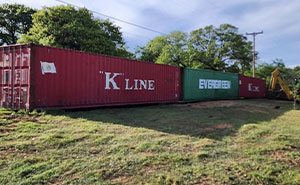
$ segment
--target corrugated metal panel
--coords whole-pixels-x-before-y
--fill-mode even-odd
[[[191,69],[184,69],[183,76],[183,100],[188,101],[197,100],[220,99],[232,99],[238,97],[238,74],[213,71],[209,70]]]
[[[137,104],[148,103],[171,102],[175,102],[180,100],[181,79],[179,67],[170,66],[130,60],[125,59],[75,51],[49,47],[35,46],[34,51],[34,85],[33,108],[59,108],[88,107],[114,105]]]
[[[266,96],[266,81],[262,79],[255,78],[249,77],[242,75],[240,75],[239,85],[239,95],[240,97],[251,98],[262,98]]]

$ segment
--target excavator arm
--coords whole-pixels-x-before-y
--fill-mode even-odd
[[[272,73],[270,83],[269,89],[270,91],[274,91],[276,86],[277,81],[278,82],[280,86],[287,96],[289,100],[292,100],[293,98],[293,93],[290,89],[288,85],[280,75],[280,73],[278,69],[275,69]]]

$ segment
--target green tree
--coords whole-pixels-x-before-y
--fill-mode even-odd
[[[295,66],[293,69],[294,73],[296,74],[299,79],[300,77],[300,66]]]
[[[278,67],[273,63],[271,64],[264,62],[262,63],[261,63],[257,65],[256,66],[256,77],[258,78],[265,79],[267,82],[268,85],[270,81],[271,73]],[[252,76],[252,70],[250,70],[246,72],[245,75],[250,76]]]
[[[187,67],[187,59],[186,61],[187,53],[187,37],[186,33],[182,32],[172,32],[172,33],[166,36],[165,37],[165,45],[161,48],[161,52],[160,54],[157,58],[156,63],[163,64],[174,65],[182,67]]]
[[[20,4],[4,4],[0,6],[0,45],[8,44],[13,44],[17,43],[18,38],[23,34],[28,32],[32,25],[32,15],[36,12],[35,10]]]
[[[243,73],[249,69],[252,60],[251,49],[251,42],[247,42],[247,38],[245,36],[238,34],[238,29],[230,24],[225,24],[217,28],[210,26],[192,31],[189,35],[183,32],[173,32],[168,35],[157,37],[147,43],[145,47],[140,47],[137,52],[140,56],[140,59],[152,62],[175,65],[182,67],[199,68],[233,72],[241,72]]]
[[[23,34],[19,42],[24,43],[32,43],[71,49],[103,54],[126,57],[132,57],[132,54],[126,50],[125,45],[120,28],[114,25],[110,21],[106,20],[95,19],[90,11],[84,8],[75,9],[73,6],[57,6],[55,7],[45,7],[33,15],[33,25],[27,34]]]
[[[280,72],[280,74],[284,80],[289,84],[287,85],[291,85],[295,82],[295,78],[299,77],[298,76],[297,71],[293,69],[286,67],[282,59],[274,59],[271,64],[267,63],[263,62],[263,63],[257,65],[256,70],[256,77],[259,78],[265,79],[267,84],[269,84],[271,75],[273,71],[277,68]],[[247,72],[248,76],[252,76],[252,71],[250,70]]]
[[[141,55],[139,59],[141,60],[163,64],[174,65],[182,67],[187,67],[187,42],[187,35],[186,33],[177,31],[178,32],[172,32],[168,35],[162,36],[157,37],[147,43],[145,47],[140,47],[137,52]]]
[[[156,62],[158,58],[162,52],[163,48],[168,44],[167,41],[166,36],[160,36],[156,37],[147,43],[146,46],[142,47],[138,47],[136,52],[138,56],[139,55],[140,55],[139,59],[144,61],[151,62]]]
[[[251,42],[248,42],[246,37],[238,33],[238,28],[235,27],[229,24],[224,24],[216,28],[213,26],[208,26],[195,30],[190,33],[189,48],[189,53],[190,59],[193,64],[197,63],[199,67],[204,68],[221,71],[236,72],[243,73],[250,68],[250,63],[252,59],[251,52]]]

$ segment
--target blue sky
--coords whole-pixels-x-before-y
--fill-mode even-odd
[[[258,35],[256,41],[256,49],[259,53],[260,61],[264,61],[270,63],[273,59],[278,58],[283,59],[286,65],[290,67],[300,66],[300,0],[228,0],[224,1],[218,0],[144,0],[83,0],[64,0],[70,3],[75,4],[105,14],[115,17],[168,34],[172,31],[182,31],[187,32],[210,25],[218,26],[224,23],[229,23],[239,28],[239,33],[244,34],[247,32],[265,31],[263,35]],[[120,26],[128,47],[132,52],[138,46],[143,46],[150,40],[159,35],[158,33],[151,32],[120,22],[112,20],[116,25]],[[63,4],[53,0],[0,0],[0,4],[17,2],[31,7],[40,9],[43,6],[53,6]],[[106,20],[106,17],[95,15],[95,16]],[[247,38],[252,41],[252,37]]]

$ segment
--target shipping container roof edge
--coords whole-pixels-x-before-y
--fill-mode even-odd
[[[234,74],[239,75],[241,74],[229,72],[217,71],[209,69],[197,69],[189,68],[185,68],[185,70],[189,70],[202,71],[210,71],[220,73]]]
[[[13,47],[20,47],[20,46],[24,48],[30,47],[31,46],[35,44],[14,44],[12,45],[6,45],[0,46],[0,48],[2,48],[6,49],[7,47],[7,49]]]
[[[259,78],[248,76],[241,74],[238,75],[246,77],[248,78],[257,79],[261,80],[266,81],[265,79]]]
[[[15,44],[3,46],[0,46],[0,48],[4,48],[17,47],[21,46],[22,47],[40,47],[51,48],[61,50],[66,50],[74,52],[83,53],[87,53],[93,55],[99,56],[103,56],[112,58],[123,59],[128,61],[132,61],[146,63],[157,65],[162,65],[171,67],[180,68],[182,67],[171,65],[163,64],[159,64],[151,62],[144,61],[132,59],[129,59],[116,56],[107,55],[103,54],[99,54],[95,53],[82,51],[78,50],[76,50],[65,48],[60,48],[51,46],[47,46],[36,44],[31,43],[27,43],[25,44]]]

